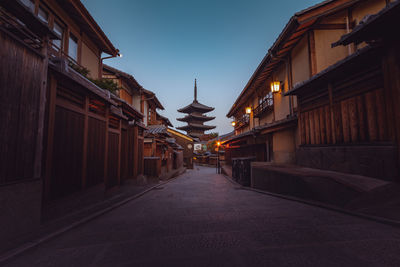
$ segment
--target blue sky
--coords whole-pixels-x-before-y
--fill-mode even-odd
[[[217,118],[207,124],[218,126],[214,131],[224,134],[232,130],[231,120],[226,117],[228,111],[275,40],[291,16],[296,12],[320,2],[316,0],[219,0],[204,0],[200,1],[182,0],[81,0],[115,46],[121,51],[124,57],[105,60],[105,63],[129,73],[133,75],[143,87],[155,92],[166,109],[160,113],[169,118],[175,127],[184,125],[175,118],[184,116],[176,110],[193,102],[193,94],[194,78],[198,80],[198,101],[216,109],[208,114]]]

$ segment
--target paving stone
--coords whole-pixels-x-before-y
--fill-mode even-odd
[[[189,171],[177,179],[85,224],[39,246],[10,261],[6,266],[209,266],[400,266],[400,229],[333,211],[267,195],[239,189],[220,175],[216,175],[213,168],[199,167],[199,170]]]

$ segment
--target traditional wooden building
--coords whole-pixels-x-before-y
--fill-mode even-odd
[[[132,75],[112,67],[105,64],[103,64],[102,78],[114,81],[118,86],[119,90],[115,93],[119,98],[123,100],[132,106],[137,110],[143,113],[145,112],[141,108],[141,103],[143,92],[143,88]]]
[[[296,95],[299,103],[299,121],[300,145],[297,151],[299,165],[304,166],[356,174],[378,178],[390,181],[400,181],[399,168],[400,112],[398,103],[400,95],[400,37],[392,32],[392,25],[400,25],[400,1],[395,1],[376,14],[367,17],[350,33],[343,36],[333,47],[350,45],[356,49],[354,53],[307,80],[295,86],[287,95]]]
[[[142,113],[108,91],[96,85],[101,79],[102,65],[101,53],[106,53],[113,57],[118,55],[118,51],[113,45],[79,0],[8,0],[0,2],[0,93],[2,102],[0,116],[2,125],[8,125],[0,131],[0,143],[2,159],[0,170],[1,203],[8,203],[7,207],[1,207],[1,233],[3,244],[9,244],[8,240],[31,231],[40,225],[42,204],[97,186],[107,190],[119,185],[126,179],[135,177],[139,167],[135,160],[135,141],[141,130]]]
[[[267,53],[241,93],[229,111],[227,117],[231,118],[235,129],[235,136],[224,142],[228,163],[230,158],[249,156],[254,157],[256,161],[268,161],[276,163],[297,163],[296,152],[301,144],[301,139],[298,126],[298,117],[299,111],[298,102],[295,96],[285,94],[298,84],[307,80],[339,61],[354,53],[355,49],[354,45],[350,45],[332,48],[331,44],[358,25],[366,15],[376,13],[387,5],[388,1],[384,0],[365,0],[361,1],[345,0],[328,0],[299,12],[292,17]]]
[[[215,117],[210,117],[203,114],[211,111],[215,109],[202,104],[197,101],[197,82],[195,78],[194,93],[194,98],[193,102],[189,105],[185,107],[178,110],[178,112],[189,114],[182,118],[177,118],[178,121],[186,122],[187,124],[186,126],[178,127],[176,128],[180,130],[186,131],[189,136],[196,138],[203,136],[205,131],[210,130],[215,128],[215,126],[204,125],[204,122],[209,121],[215,119]]]
[[[192,137],[170,128],[166,129],[170,135],[176,140],[175,142],[180,145],[183,149],[183,156],[184,166],[188,168],[188,169],[192,169],[193,167],[193,158],[194,144],[194,140]]]
[[[147,126],[147,130],[145,131],[144,152],[144,174],[151,177],[158,177],[162,179],[166,179],[170,177],[173,171],[177,169],[183,168],[183,147],[176,143],[176,139],[168,132],[168,124],[164,121],[159,124],[154,124]]]

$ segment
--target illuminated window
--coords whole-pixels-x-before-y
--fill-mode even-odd
[[[27,7],[33,12],[34,10],[35,5],[33,1],[31,0],[21,0],[22,4],[23,4]]]
[[[41,7],[39,7],[38,12],[38,18],[43,21],[43,22],[48,23],[49,16],[48,12]]]
[[[71,33],[69,39],[68,54],[69,56],[76,61],[77,61],[78,53],[78,39],[72,34]]]
[[[152,111],[150,107],[149,106],[148,113],[148,121],[152,121],[151,120]]]
[[[62,49],[62,43],[64,30],[62,26],[59,23],[55,22],[54,23],[53,29],[54,31],[60,39],[56,39],[52,41],[55,49],[58,51],[61,49]]]

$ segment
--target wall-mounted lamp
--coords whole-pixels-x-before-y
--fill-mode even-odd
[[[250,108],[252,107],[246,107],[245,111],[247,115],[248,114],[251,114],[252,109]]]
[[[221,143],[220,141],[217,141],[217,145],[218,147],[222,144]]]
[[[232,121],[231,124],[234,128],[236,126],[236,122],[234,121]]]
[[[281,88],[280,89],[281,82],[279,81],[274,81],[272,82],[271,83],[271,92],[276,93],[280,92]]]

